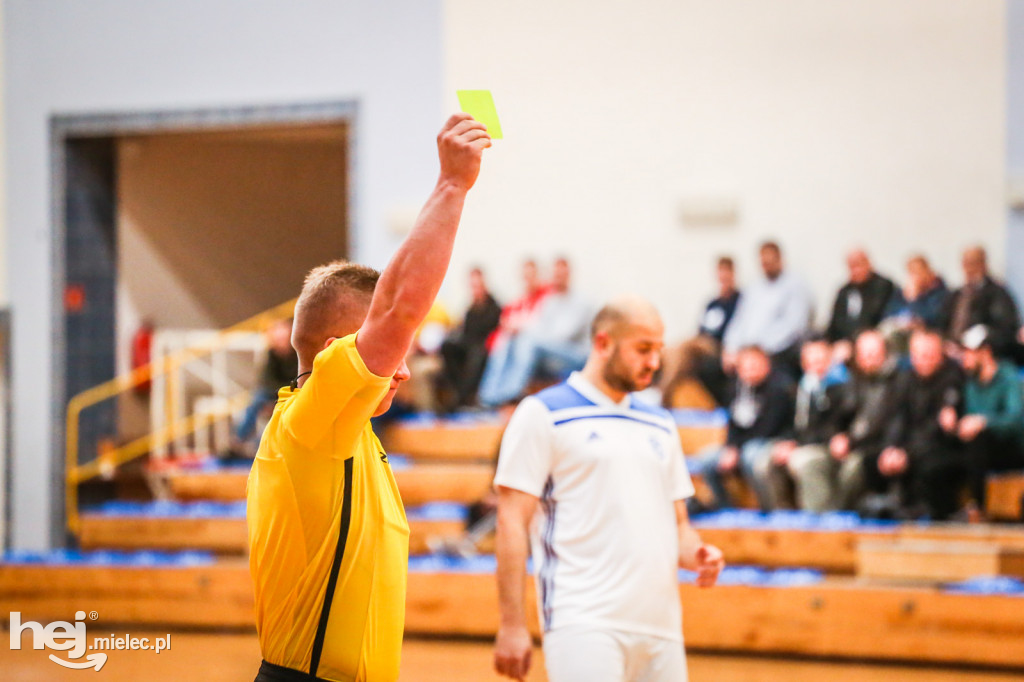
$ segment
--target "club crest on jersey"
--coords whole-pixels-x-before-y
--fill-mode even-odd
[[[658,437],[651,435],[653,436],[649,436],[649,442],[654,453],[659,461],[663,461],[666,457],[666,455],[662,441]]]

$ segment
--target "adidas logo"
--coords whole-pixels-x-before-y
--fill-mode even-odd
[[[595,441],[596,440],[600,440],[601,438],[597,432],[592,431],[588,437],[587,442]]]

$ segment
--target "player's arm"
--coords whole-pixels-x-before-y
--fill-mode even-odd
[[[441,170],[437,184],[420,213],[412,230],[383,273],[377,285],[367,317],[356,340],[356,347],[367,368],[376,376],[392,376],[398,369],[419,326],[429,311],[446,274],[466,195],[478,177],[483,150],[492,144],[485,127],[466,114],[456,114],[449,119],[437,139]]]
[[[722,552],[715,546],[703,543],[699,535],[690,522],[688,514],[684,500],[675,500],[675,508],[679,538],[679,566],[697,573],[697,578],[696,582],[699,587],[710,587],[714,585],[725,564]]]
[[[532,639],[526,622],[526,565],[529,543],[529,527],[538,505],[538,498],[525,492],[498,486],[497,534],[496,541],[497,575],[500,611],[500,625],[496,640],[494,659],[495,668],[498,673],[519,680],[524,679],[529,669],[532,649]]]

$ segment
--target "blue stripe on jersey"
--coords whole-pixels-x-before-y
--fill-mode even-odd
[[[567,383],[563,383],[544,389],[534,395],[552,412],[577,407],[586,407],[595,406],[593,402],[588,399]]]
[[[671,413],[667,410],[644,402],[640,400],[635,396],[631,396],[630,401],[630,409],[641,412],[671,421],[673,420]]]
[[[542,495],[541,502],[545,510],[546,516],[546,522],[542,537],[542,545],[544,552],[544,560],[540,569],[541,604],[544,632],[550,631],[553,613],[553,596],[555,584],[555,574],[558,558],[553,545],[554,537],[556,504],[553,498],[553,491],[554,483],[553,478],[549,475]]]
[[[592,414],[569,417],[554,422],[554,426],[559,426],[568,423],[580,420],[595,419],[619,419],[631,421],[639,423],[659,429],[667,433],[671,434],[672,430],[667,426],[649,420],[626,414],[604,413],[602,414]]]

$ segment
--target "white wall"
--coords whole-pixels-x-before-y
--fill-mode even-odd
[[[248,0],[10,0],[5,3],[4,50],[7,146],[5,159],[9,234],[8,267],[14,323],[14,385],[20,386],[14,416],[13,545],[30,548],[50,545],[61,502],[52,492],[64,474],[52,459],[62,446],[54,420],[50,321],[54,297],[51,267],[51,184],[48,127],[51,114],[189,109],[346,100],[358,101],[353,248],[357,258],[382,266],[395,242],[381,226],[392,207],[423,200],[436,178],[435,134],[443,120],[441,101],[440,4],[435,0],[390,0],[383,2]]]
[[[1021,202],[1021,196],[1024,192],[1024,0],[1010,0],[1008,8],[1007,113],[1008,126],[1007,153],[1008,178],[1014,187],[1015,201]],[[1024,205],[1018,204],[1017,208],[1008,211],[1008,277],[1020,301],[1024,299]]]
[[[756,272],[756,243],[768,236],[779,238],[793,267],[807,275],[818,296],[820,322],[845,272],[841,254],[853,243],[867,246],[881,270],[902,277],[904,257],[920,249],[958,283],[958,251],[969,242],[988,244],[997,270],[1004,263],[1005,3],[1000,0],[865,0],[838,2],[815,0],[637,0],[629,3],[526,0],[510,3],[445,0],[445,92],[464,87],[492,88],[506,138],[489,151],[480,183],[468,205],[449,292],[462,287],[462,272],[471,261],[487,264],[504,296],[515,293],[519,255],[575,254],[580,285],[599,299],[630,289],[652,296],[664,313],[670,337],[693,331],[700,305],[712,292],[712,259],[719,253],[736,253],[745,281]],[[739,223],[730,228],[683,228],[678,218],[680,201],[688,196],[732,198],[740,209]]]

